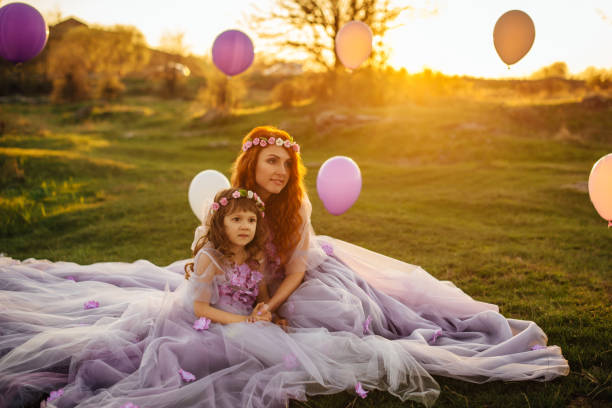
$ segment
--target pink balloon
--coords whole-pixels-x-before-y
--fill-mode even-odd
[[[214,41],[212,49],[212,54],[213,62],[217,68],[229,76],[233,76],[241,73],[247,69],[252,63],[254,59],[254,50],[252,41],[246,34],[238,30],[227,30],[219,35]]]
[[[594,165],[589,176],[588,187],[590,198],[595,208],[601,217],[608,221],[608,227],[612,226],[612,153],[609,153],[598,160]]]
[[[342,27],[336,35],[335,44],[336,53],[343,65],[350,69],[355,69],[361,65],[369,56],[372,50],[372,41],[373,35],[371,30],[368,25],[360,21],[350,21]]]
[[[327,211],[333,215],[340,215],[347,211],[356,201],[360,193],[362,185],[362,181],[360,169],[357,165],[351,158],[344,156],[335,156],[324,162],[318,172],[316,184],[318,194]]]

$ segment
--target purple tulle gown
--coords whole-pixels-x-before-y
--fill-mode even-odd
[[[301,211],[303,222],[299,244],[283,268],[270,244],[262,276],[249,265],[228,265],[213,248],[203,248],[195,258],[196,265],[204,255],[213,261],[202,275],[193,274],[186,281],[182,272],[186,259],[161,268],[147,261],[82,264],[0,258],[0,407],[37,406],[43,396],[52,392],[48,407],[170,407],[283,407],[288,399],[304,400],[310,395],[329,394],[357,388],[385,390],[403,400],[409,399],[431,407],[440,392],[433,374],[474,382],[533,380],[549,380],[570,372],[559,347],[547,345],[547,335],[533,322],[503,318],[496,306],[474,300],[451,283],[438,280],[420,268],[329,237],[315,235],[310,224],[311,205],[306,196]],[[207,301],[219,309],[243,315],[251,314],[258,280],[265,279],[272,294],[286,273],[307,269],[305,280],[278,311],[292,327],[286,332],[272,323],[207,324],[194,316],[193,300]],[[224,273],[213,275],[214,267]]]

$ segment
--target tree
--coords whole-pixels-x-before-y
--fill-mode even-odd
[[[144,65],[148,59],[148,51],[143,35],[136,28],[127,26],[116,26],[111,29],[90,28],[85,26],[69,29],[49,52],[48,61],[48,72],[53,82],[52,100],[57,101],[72,101],[86,99],[93,97],[102,97],[106,99],[116,97],[123,90],[122,77]]]
[[[336,58],[335,47],[335,39],[342,26],[352,20],[362,21],[370,27],[374,36],[373,59],[380,65],[385,65],[387,57],[381,38],[391,28],[391,24],[402,12],[414,8],[406,5],[399,6],[393,5],[391,0],[275,0],[275,5],[266,10],[257,9],[250,17],[251,25],[261,38],[271,40],[272,44],[282,49],[290,49],[308,57],[311,62],[324,71],[332,72],[338,69],[342,63]]]
[[[535,72],[531,75],[531,79],[557,78],[566,79],[569,75],[569,70],[567,64],[564,62],[555,62],[550,65],[541,68]]]

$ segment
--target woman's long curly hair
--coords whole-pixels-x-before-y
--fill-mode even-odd
[[[233,198],[232,195],[239,188],[230,188],[221,191],[216,195],[214,201],[218,203],[224,196],[228,201],[227,205],[221,206],[216,211],[209,213],[205,221],[208,230],[206,234],[200,238],[196,244],[192,254],[194,257],[205,244],[209,243],[225,257],[228,258],[234,255],[230,249],[231,243],[225,231],[224,218],[238,211],[251,211],[257,215],[257,222],[255,235],[252,241],[245,245],[248,261],[256,261],[260,256],[263,251],[267,238],[267,231],[264,225],[262,214],[258,208],[255,200],[245,197]],[[194,262],[190,262],[185,265],[185,279],[189,279],[190,274],[194,272]]]
[[[303,222],[299,212],[305,192],[303,180],[306,170],[302,162],[300,154],[291,148],[286,148],[291,158],[290,175],[287,184],[279,194],[273,194],[265,201],[266,211],[266,218],[271,237],[281,261],[285,262],[296,246],[300,237],[300,228]],[[256,191],[256,167],[260,152],[266,147],[253,146],[246,151],[242,151],[236,159],[232,167],[231,185],[240,186]],[[243,144],[250,139],[274,137],[293,141],[292,137],[286,132],[272,126],[259,126],[251,130],[243,139]]]

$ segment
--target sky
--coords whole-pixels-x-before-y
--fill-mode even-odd
[[[388,32],[384,40],[392,49],[390,64],[397,68],[404,67],[410,72],[418,72],[426,67],[451,75],[457,74],[491,78],[516,77],[526,76],[542,67],[558,61],[566,62],[571,73],[577,74],[589,66],[612,69],[612,0],[419,0],[405,1],[395,1],[412,5],[425,12],[405,12],[395,22],[398,27]],[[253,39],[256,53],[263,43],[252,30],[244,24],[246,15],[255,3],[263,9],[273,0],[145,0],[19,0],[36,7],[46,18],[61,13],[62,18],[74,17],[86,23],[110,26],[115,24],[134,25],[141,31],[151,46],[157,46],[165,33],[184,33],[185,42],[191,52],[198,55],[209,55],[215,36],[228,29],[240,29]],[[498,56],[493,45],[493,29],[498,18],[507,11],[514,9],[523,10],[533,19],[536,30],[535,41],[529,53],[509,69]],[[0,1],[0,5],[5,5],[16,1]]]

